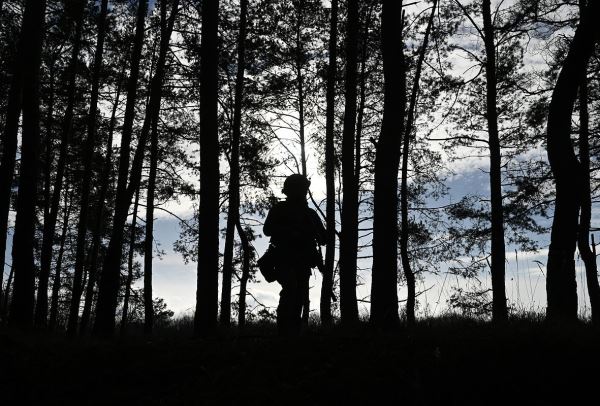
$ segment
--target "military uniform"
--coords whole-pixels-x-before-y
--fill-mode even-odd
[[[263,230],[266,236],[271,236],[271,242],[275,248],[277,255],[278,281],[282,287],[279,304],[277,311],[277,324],[280,333],[286,335],[295,335],[299,333],[301,326],[301,315],[305,294],[308,290],[311,268],[316,266],[320,257],[316,244],[325,245],[326,233],[318,214],[308,206],[305,199],[291,199],[279,202],[272,207],[265,222]]]

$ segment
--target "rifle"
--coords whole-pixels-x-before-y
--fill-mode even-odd
[[[318,270],[320,271],[323,276],[324,279],[325,277],[325,269],[322,251],[321,246],[317,244],[316,257],[317,255],[316,261]],[[333,280],[332,282],[327,288],[328,291],[324,292],[326,294],[330,297],[333,302],[337,302],[337,298],[333,290]]]

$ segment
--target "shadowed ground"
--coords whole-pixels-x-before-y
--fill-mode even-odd
[[[390,334],[376,334],[361,326],[352,332],[345,330],[311,331],[299,339],[280,339],[273,336],[273,327],[260,328],[252,325],[244,335],[222,332],[209,339],[189,339],[187,331],[163,330],[151,341],[136,337],[110,342],[81,340],[73,342],[61,337],[24,335],[4,330],[0,334],[1,375],[0,392],[9,404],[126,404],[130,405],[205,404],[372,404],[377,401],[390,400],[390,404],[556,404],[559,394],[570,396],[569,405],[588,395],[596,398],[595,388],[599,377],[598,331],[584,324],[560,329],[531,321],[515,321],[500,330],[495,330],[488,324],[452,319],[438,319],[421,323],[411,332],[403,330]]]

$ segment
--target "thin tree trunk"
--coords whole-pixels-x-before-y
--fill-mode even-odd
[[[238,325],[241,330],[245,326],[246,316],[246,303],[247,285],[250,275],[250,254],[251,254],[249,241],[247,236],[241,225],[239,215],[236,224],[237,231],[240,237],[240,241],[242,246],[243,254],[242,275],[240,279],[240,287],[238,313]]]
[[[2,305],[3,309],[8,309],[10,296],[10,290],[11,288],[14,275],[14,268],[12,265],[10,268],[9,275],[7,279],[7,282],[6,287],[4,291],[5,293],[3,299],[4,300]],[[4,318],[2,320],[4,323]]]
[[[131,197],[128,192],[127,181],[129,176],[130,146],[132,138],[140,60],[144,37],[145,22],[148,6],[148,0],[139,0],[138,7],[135,36],[131,60],[130,75],[127,87],[127,99],[121,139],[119,170],[115,203],[115,212],[113,222],[113,229],[110,240],[107,253],[105,257],[99,287],[94,328],[94,334],[98,336],[112,335],[115,325],[115,318],[120,280],[120,267],[122,258],[123,233],[130,203]],[[141,138],[139,148],[145,148]]]
[[[297,10],[296,39],[296,57],[295,61],[296,67],[296,74],[298,97],[299,129],[301,156],[301,165],[302,175],[307,176],[306,162],[305,133],[304,90],[304,79],[302,70],[303,58],[303,46],[301,33],[303,20],[303,4],[302,0],[295,1]]]
[[[83,29],[83,15],[86,1],[80,0],[75,9],[75,32],[69,66],[69,79],[67,95],[67,104],[64,114],[64,119],[62,127],[60,150],[58,159],[48,223],[44,224],[40,271],[38,285],[38,291],[35,316],[35,325],[39,328],[45,328],[47,324],[48,302],[48,284],[51,266],[56,224],[58,216],[60,199],[68,157],[68,148],[71,136],[74,113],[76,86],[77,69]]]
[[[22,328],[31,327],[33,320],[35,285],[35,269],[34,258],[36,203],[37,182],[40,165],[39,161],[40,139],[40,97],[39,93],[41,57],[44,33],[46,0],[27,0],[25,7],[19,50],[23,73],[22,102],[23,114],[22,137],[21,164],[19,180],[19,191],[17,199],[17,211],[12,253],[14,270],[14,287],[12,296],[9,323]]]
[[[167,28],[166,35],[161,35],[160,50],[158,58],[156,72],[150,82],[150,94],[146,109],[146,114],[131,167],[129,183],[120,195],[117,187],[117,197],[115,203],[115,214],[113,222],[113,228],[102,270],[102,277],[98,297],[96,321],[93,332],[97,335],[111,335],[114,330],[119,290],[119,279],[120,261],[123,251],[123,232],[130,204],[134,194],[139,187],[141,179],[147,140],[150,134],[152,122],[159,117],[163,83],[165,74],[165,67],[169,43],[179,6],[179,0],[174,0]],[[121,167],[119,167],[119,180],[121,177]],[[127,178],[123,183],[127,184]]]
[[[54,105],[55,91],[54,87],[55,77],[55,72],[54,63],[51,64],[53,65],[49,67],[49,73],[50,77],[48,102],[46,122],[45,147],[44,156],[45,161],[44,170],[44,222],[46,225],[49,221],[51,203],[51,177],[53,157],[54,155],[52,138],[52,130],[54,122]]]
[[[571,118],[577,94],[577,88],[585,71],[587,63],[600,37],[600,26],[596,23],[600,18],[600,2],[595,1],[585,8],[554,88],[548,112],[547,137],[548,159],[556,182],[556,194],[555,207],[548,258],[546,288],[548,304],[546,317],[551,321],[577,321],[577,293],[574,255],[577,242],[578,221],[583,180],[581,168],[575,154],[571,140]]]
[[[126,332],[128,321],[128,314],[130,294],[133,278],[133,269],[135,253],[136,231],[138,210],[140,190],[138,189],[136,192],[135,200],[133,210],[133,216],[131,225],[128,257],[127,272],[123,305],[122,316],[120,328],[120,331],[122,335]]]
[[[104,231],[104,219],[105,203],[111,176],[112,158],[112,149],[113,137],[116,124],[116,117],[121,91],[121,85],[124,74],[125,64],[118,80],[117,89],[109,126],[108,137],[106,144],[106,154],[104,161],[100,183],[100,190],[95,210],[95,223],[92,232],[92,241],[90,255],[89,275],[87,284],[83,311],[80,323],[80,334],[84,334],[89,324],[94,295],[94,290],[98,274],[98,259],[102,236]]]
[[[368,9],[364,27],[363,38],[363,45],[361,55],[361,64],[359,80],[359,92],[360,96],[358,106],[356,129],[355,162],[355,187],[359,194],[360,192],[360,178],[362,167],[361,158],[362,160],[362,139],[364,115],[366,99],[366,83],[367,77],[366,66],[368,58],[368,39],[371,23],[373,4]]]
[[[44,146],[44,166],[43,170],[44,176],[44,189],[43,193],[44,197],[44,213],[43,218],[44,224],[49,224],[52,201],[51,197],[52,181],[51,182],[52,168],[52,164],[54,155],[53,140],[54,112],[54,107],[55,91],[54,87],[55,79],[55,69],[54,64],[55,60],[53,60],[49,69],[49,75],[50,77],[48,102]]]
[[[502,323],[506,321],[508,316],[505,289],[505,250],[502,193],[501,164],[501,150],[499,138],[497,104],[496,52],[495,48],[494,31],[490,7],[490,0],[483,0],[482,6],[484,39],[486,56],[486,115],[488,127],[490,158],[491,227],[491,271],[493,299],[492,304],[493,322]]]
[[[194,325],[194,331],[196,335],[200,335],[214,328],[217,320],[218,306],[219,239],[219,149],[218,126],[218,30],[219,0],[204,0],[202,4],[202,24],[200,84],[200,194],[198,256],[196,306]]]
[[[61,274],[66,238],[69,225],[69,217],[72,206],[72,194],[65,190],[63,225],[60,239],[60,243],[54,275],[52,289],[49,323],[48,324],[48,329],[52,331],[56,328],[58,317],[58,305],[61,282]]]
[[[154,226],[154,199],[158,158],[158,142],[157,119],[155,119],[152,125],[150,156],[150,167],[147,196],[144,250],[144,330],[145,334],[151,334],[153,329],[154,314],[153,310],[152,275],[153,244],[154,240],[153,228]]]
[[[301,168],[302,174],[307,178],[306,155],[305,124],[305,109],[304,78],[302,70],[303,58],[302,28],[303,20],[303,1],[299,0],[295,2],[297,15],[296,34],[296,57],[295,61],[296,67],[296,74],[298,98],[299,130],[301,161]],[[310,309],[310,305],[309,290],[303,292],[304,296],[302,314],[302,322],[304,326],[308,325]]]
[[[591,181],[590,176],[589,125],[588,94],[587,71],[583,71],[579,92],[579,115],[580,121],[579,144],[579,157],[581,165],[581,176],[582,180],[581,189],[581,210],[579,223],[578,240],[578,247],[580,254],[585,266],[587,284],[592,314],[592,322],[597,325],[600,321],[600,285],[598,280],[596,256],[590,247],[589,235],[590,231],[592,211]],[[584,12],[584,3],[580,0],[580,7],[582,12]]]
[[[405,67],[403,51],[402,18],[402,1],[384,0],[382,15],[382,47],[384,78],[384,107],[382,129],[376,147],[375,170],[373,232],[373,254],[370,322],[375,328],[394,329],[398,324],[397,265],[398,223],[398,174],[401,144],[404,128],[406,98]]]
[[[402,265],[407,284],[408,291],[406,309],[407,325],[413,325],[415,321],[416,289],[415,276],[412,270],[408,250],[409,233],[408,210],[408,166],[410,146],[416,113],[416,104],[420,87],[420,78],[423,64],[427,50],[428,43],[431,30],[437,5],[437,0],[434,0],[418,58],[410,100],[409,104],[407,122],[403,142],[402,158],[401,181],[401,223],[400,248]]]
[[[343,194],[341,220],[340,253],[339,263],[340,271],[340,307],[342,324],[358,322],[358,311],[356,291],[358,236],[358,192],[355,175],[355,135],[357,104],[358,33],[359,25],[358,0],[348,0],[348,16],[346,42],[345,112],[342,139],[342,172]]]
[[[72,335],[76,334],[82,292],[83,288],[82,281],[84,270],[88,212],[90,195],[90,188],[92,173],[92,164],[96,134],[100,80],[105,39],[106,35],[106,23],[108,12],[108,0],[102,0],[97,23],[98,31],[93,67],[90,106],[87,119],[87,136],[84,153],[84,167],[81,188],[81,194],[80,207],[77,231],[74,278],[67,330],[68,334]],[[88,284],[93,280],[90,272]]]
[[[153,248],[154,236],[153,232],[154,224],[154,200],[156,181],[156,174],[158,162],[158,124],[160,113],[160,100],[157,109],[152,113],[150,156],[150,165],[147,194],[145,234],[144,247],[144,330],[144,334],[151,334],[153,329],[154,315],[152,285],[152,272]],[[161,48],[159,58],[163,57],[158,63],[164,63],[165,57],[169,42],[167,35],[168,24],[167,17],[167,3],[163,2],[160,5],[161,19],[160,23],[161,33]],[[176,12],[177,5],[175,5],[174,12]],[[156,71],[160,72],[160,66]]]
[[[55,72],[54,63],[49,67],[50,73],[50,86],[48,98],[48,109],[46,119],[46,138],[44,144],[45,151],[44,152],[44,224],[47,224],[50,220],[50,208],[52,205],[52,163],[54,156],[54,149],[52,141],[52,129],[54,126],[54,76]]]
[[[154,314],[152,295],[152,254],[154,214],[154,194],[156,179],[156,173],[158,161],[158,123],[160,115],[160,106],[162,98],[162,90],[166,69],[166,60],[172,31],[178,11],[179,1],[175,0],[172,5],[171,15],[167,21],[167,5],[161,3],[161,37],[158,61],[156,65],[156,72],[151,81],[151,89],[144,123],[140,137],[140,145],[136,151],[132,168],[132,175],[128,189],[129,201],[132,196],[134,187],[139,188],[141,177],[144,154],[144,147],[150,132],[151,140],[151,155],[147,210],[147,217],[145,243],[146,249],[144,263],[144,291],[145,317],[144,330],[146,334],[150,334],[153,328]]]
[[[326,223],[327,227],[326,249],[323,279],[321,291],[320,308],[321,320],[323,324],[330,325],[333,321],[331,310],[331,294],[333,287],[333,278],[336,246],[335,183],[335,142],[334,138],[335,116],[335,91],[337,72],[337,40],[338,12],[339,4],[338,0],[332,0],[331,7],[329,49],[329,61],[327,78],[326,109],[325,167],[326,187]]]
[[[220,322],[222,325],[229,326],[231,317],[231,281],[233,274],[233,255],[235,227],[239,219],[240,191],[240,174],[239,155],[241,131],[242,109],[242,103],[244,87],[245,55],[246,32],[248,0],[240,0],[240,27],[238,39],[238,55],[236,79],[232,137],[231,142],[230,172],[229,191],[229,205],[227,217],[226,235],[224,251],[222,291]]]
[[[27,35],[22,26],[22,28],[12,69],[12,78],[9,86],[5,121],[2,138],[2,156],[0,162],[0,261],[2,272],[0,272],[0,297],[2,294],[1,283],[3,279],[5,263],[6,263],[5,253],[8,234],[8,223],[12,190],[14,175],[18,140],[19,120],[21,114],[22,102],[22,91],[24,70],[23,69],[25,63],[27,47],[31,41],[31,37]]]

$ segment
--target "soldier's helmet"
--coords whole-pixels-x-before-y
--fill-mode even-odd
[[[289,176],[285,179],[282,191],[286,196],[305,196],[311,183],[306,177],[300,174],[294,174]]]

